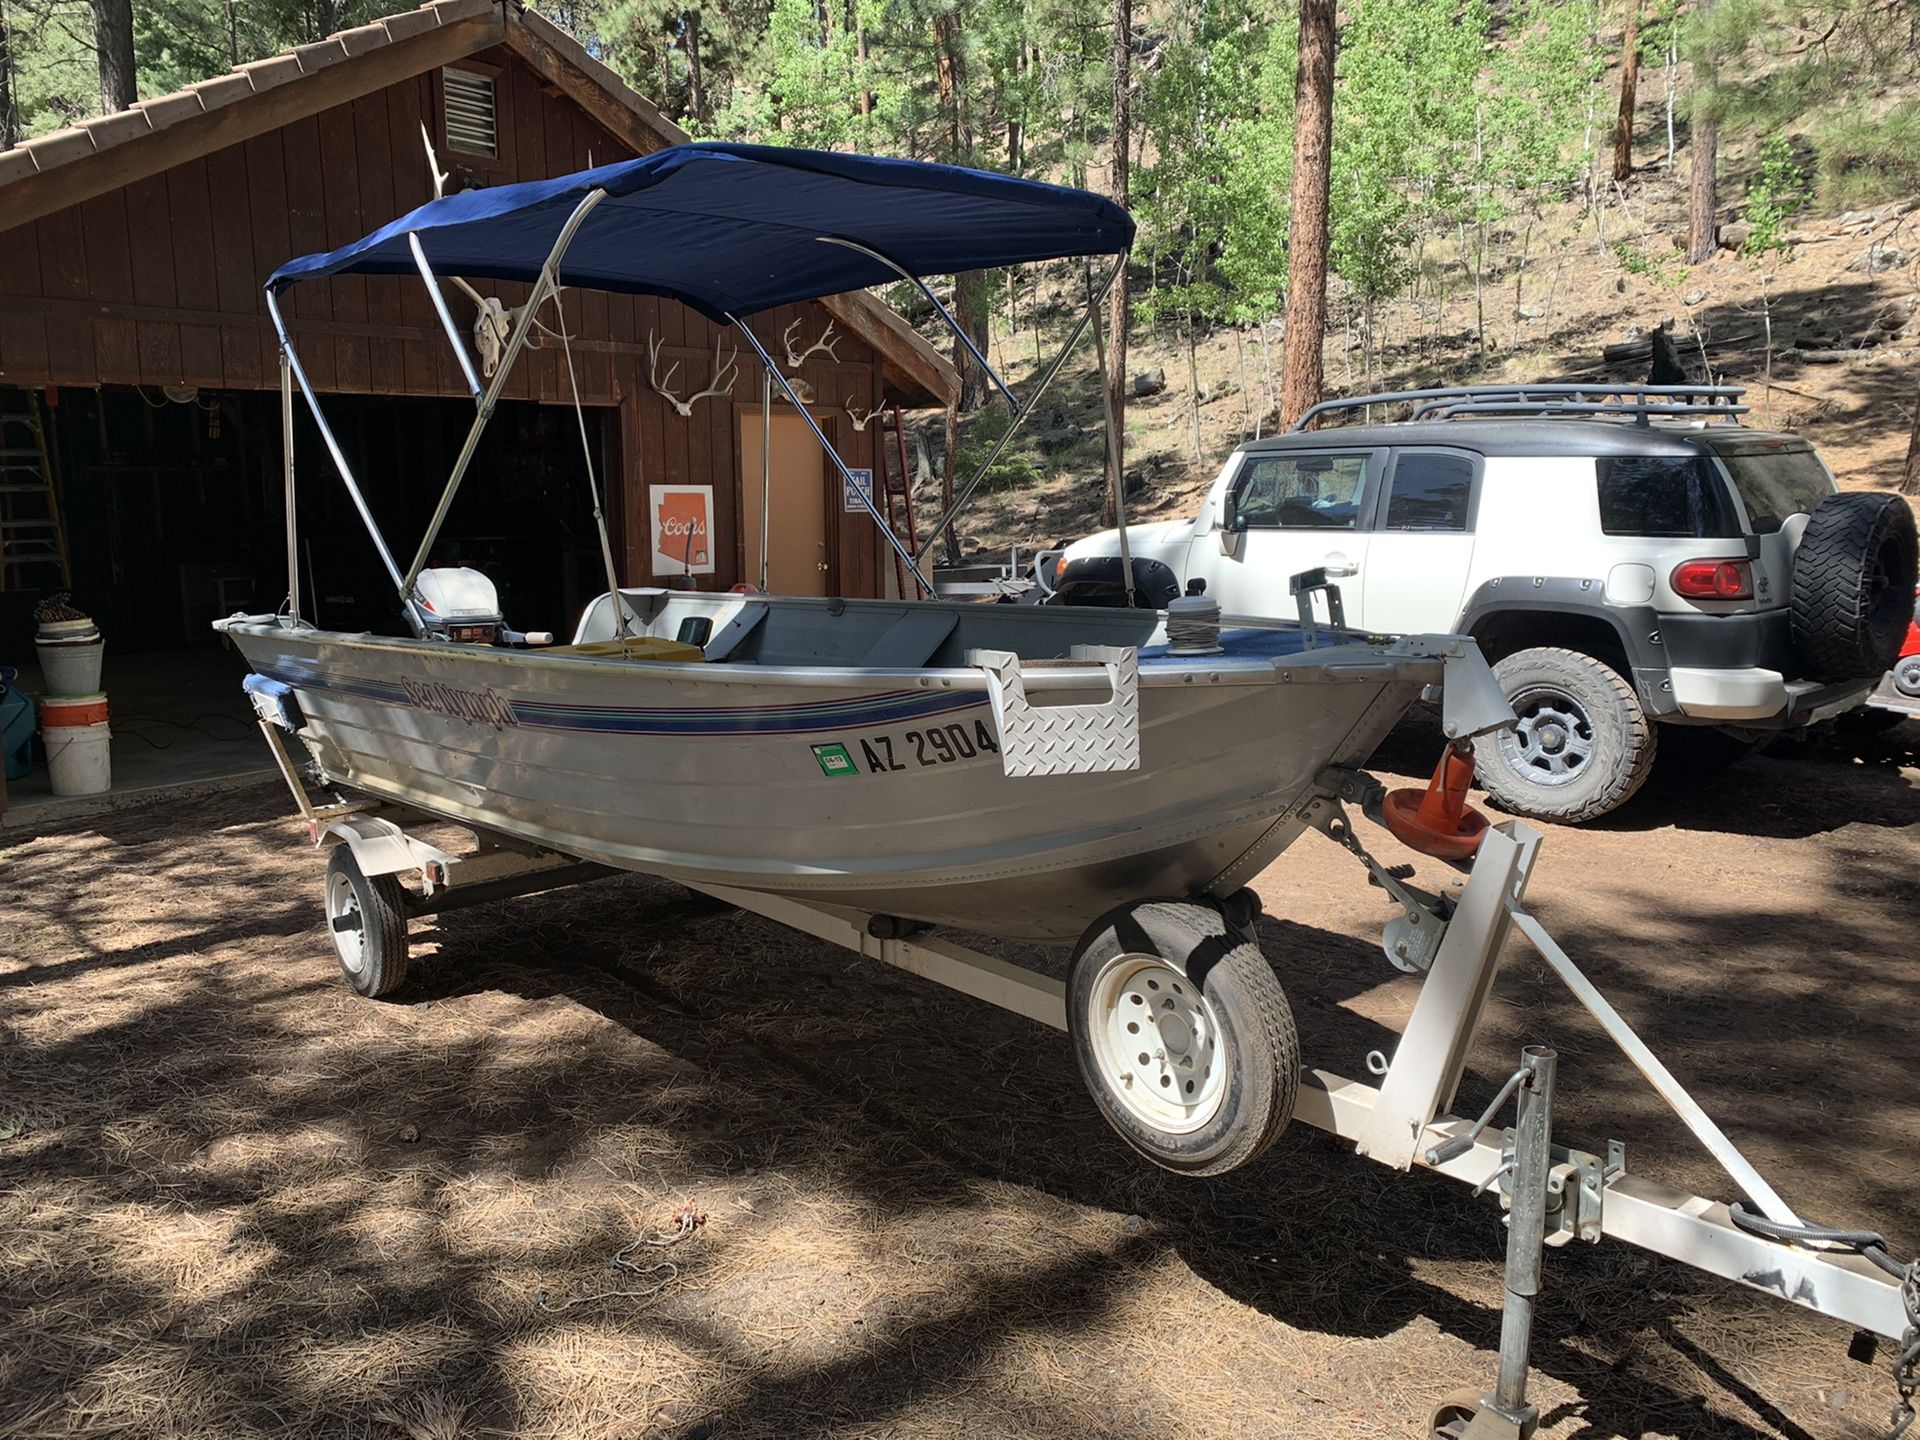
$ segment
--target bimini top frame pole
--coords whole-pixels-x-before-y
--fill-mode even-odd
[[[1014,412],[1014,419],[973,474],[955,494],[951,506],[921,542],[920,555],[927,555],[951,526],[998,459],[1026,416],[1032,413],[1093,321],[1096,310],[1104,301],[1128,260],[1128,254],[1123,252],[1114,257],[1114,264],[1091,298],[1087,312],[1083,314],[1023,407],[1010,390],[1006,392]],[[964,340],[964,334],[943,309],[941,314]],[[1109,444],[1114,434],[1109,427]]]
[[[579,228],[596,206],[607,197],[605,190],[597,188],[588,192],[577,204],[555,240],[483,395],[479,398],[478,411],[407,574],[400,584],[400,600],[412,610],[414,584],[427,559],[519,354],[536,323],[537,311],[557,286],[558,267]]]
[[[1023,408],[1017,396],[995,369],[973,339],[938,298],[922,277],[911,273],[892,259],[873,248],[842,237],[820,235],[821,242],[841,246],[867,256],[886,266],[917,287],[948,327],[1009,403],[1016,417],[1024,416]]]
[[[336,468],[372,540],[381,561],[395,584],[402,585],[401,572],[374,519],[333,432],[320,406],[290,337],[279,307],[277,294],[270,288],[266,293],[268,312],[284,357],[314,419]],[[290,458],[291,454],[291,433],[285,439]],[[414,611],[410,605],[407,611],[411,617]]]
[[[813,433],[827,456],[841,476],[847,492],[858,496],[863,506],[897,555],[904,561],[920,584],[931,593],[931,587],[913,555],[877,507],[870,485],[863,487],[856,482],[850,470],[783,372],[779,370],[769,353],[747,325],[738,318],[729,316],[729,320],[754,349],[766,370],[777,382],[789,401]],[[763,484],[766,476],[767,456],[763,446]],[[762,546],[767,545],[763,527]]]

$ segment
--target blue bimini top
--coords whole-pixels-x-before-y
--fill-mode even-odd
[[[844,239],[885,255],[909,274],[922,277],[1062,258],[1124,253],[1133,241],[1134,222],[1119,205],[1089,192],[949,165],[798,149],[732,144],[690,144],[557,178],[470,190],[427,203],[344,248],[291,261],[272,274],[268,289],[334,274],[402,274],[416,271],[408,237],[416,234],[431,265],[439,274],[533,282],[577,204],[596,188],[607,194],[580,226],[558,269],[563,286],[673,297],[719,323],[778,306],[894,281],[898,275],[872,256],[823,239]]]

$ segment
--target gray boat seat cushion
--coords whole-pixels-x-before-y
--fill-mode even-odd
[[[859,663],[866,666],[884,668],[914,668],[926,665],[934,653],[953,631],[957,623],[957,615],[936,611],[915,611],[903,615],[884,631]]]

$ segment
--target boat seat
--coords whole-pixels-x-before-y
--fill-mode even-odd
[[[755,601],[743,605],[729,621],[707,643],[704,653],[707,662],[714,663],[728,660],[746,639],[766,620],[771,607],[764,601]]]
[[[591,658],[620,658],[657,663],[691,663],[701,661],[706,657],[701,647],[649,636],[629,636],[622,639],[612,639],[548,648],[538,652],[547,655],[567,655]]]
[[[883,632],[859,663],[864,666],[880,668],[915,668],[924,666],[955,629],[959,618],[951,613],[917,611],[904,614]]]

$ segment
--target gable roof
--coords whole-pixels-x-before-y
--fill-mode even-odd
[[[686,141],[689,136],[562,29],[514,0],[433,0],[424,5],[237,68],[168,94],[36,138],[0,153],[0,234],[171,167],[503,44],[639,155]],[[951,406],[959,397],[959,376],[943,356],[890,307],[864,291],[825,298],[819,303],[881,355],[893,388]]]

